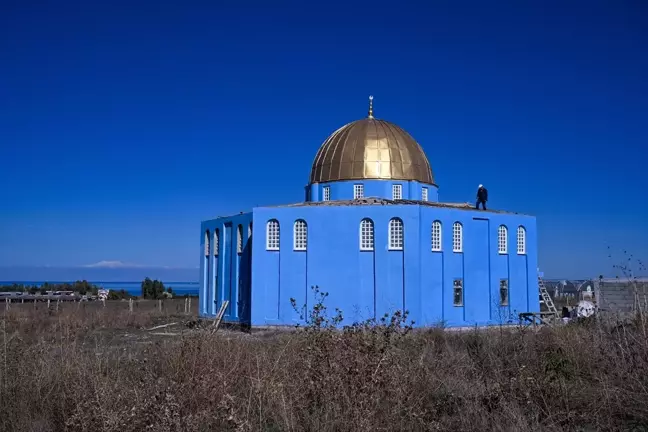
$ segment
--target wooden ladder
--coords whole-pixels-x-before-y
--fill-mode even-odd
[[[556,307],[551,297],[548,292],[541,276],[538,274],[538,282],[540,297],[540,304],[545,304],[549,312],[556,316],[555,317],[559,318],[560,316]]]
[[[212,325],[211,334],[215,333],[218,329],[221,323],[222,319],[229,304],[229,300],[225,300],[221,305],[221,306],[218,312],[215,320]]]

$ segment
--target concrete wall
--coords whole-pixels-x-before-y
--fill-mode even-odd
[[[298,306],[310,309],[314,303],[311,287],[315,285],[329,294],[325,304],[332,313],[336,307],[342,309],[346,324],[370,318],[380,318],[383,314],[405,309],[418,326],[433,325],[442,322],[450,326],[497,324],[516,317],[518,312],[539,311],[537,279],[537,243],[535,218],[530,216],[410,205],[390,205],[386,206],[275,207],[254,209],[252,244],[253,253],[251,325],[290,325],[301,322],[299,314],[291,308],[290,299],[294,298]],[[404,249],[397,251],[387,249],[389,220],[395,216],[404,222]],[[360,222],[365,217],[374,222],[374,251],[359,251]],[[298,218],[308,223],[308,245],[306,251],[293,251],[293,225]],[[266,251],[266,222],[275,218],[280,224],[280,251]],[[442,252],[431,252],[431,227],[434,219],[442,222]],[[463,225],[463,253],[452,251],[452,224],[457,220]],[[502,223],[508,227],[508,254],[498,254],[498,228]],[[453,306],[453,279],[463,279],[464,301],[463,306]],[[526,228],[526,255],[517,255],[516,231],[519,224]],[[507,279],[509,288],[509,305],[499,306],[499,279]]]
[[[638,306],[643,308],[645,313],[648,309],[648,282],[638,282],[635,284],[628,281],[617,281],[601,282],[595,281],[595,298],[597,306],[601,312],[605,314],[610,313],[614,314],[627,315],[634,313]]]
[[[253,213],[246,213],[234,216],[205,221],[201,223],[200,260],[200,303],[199,310],[201,316],[215,316],[223,301],[230,300],[229,305],[224,316],[225,320],[230,322],[249,321],[250,317],[252,242],[248,235]],[[211,244],[209,255],[205,256],[205,247],[206,233],[209,233]],[[242,235],[242,251],[238,252],[237,235],[240,226]],[[218,253],[214,254],[214,235],[218,231]]]
[[[436,186],[415,181],[377,180],[359,180],[355,181],[341,181],[325,183],[318,183],[312,184],[307,188],[306,201],[323,201],[324,197],[324,187],[330,187],[330,200],[349,200],[354,198],[354,184],[362,184],[364,187],[364,197],[376,197],[392,199],[392,185],[397,184],[401,184],[402,194],[402,199],[415,200],[422,200],[422,192],[423,188],[427,188],[428,192],[428,201],[433,202],[438,202],[438,189]]]

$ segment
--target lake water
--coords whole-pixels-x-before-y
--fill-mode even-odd
[[[134,296],[141,296],[141,282],[97,282],[89,281],[89,283],[105,289],[120,290],[124,290]],[[180,296],[185,295],[198,295],[199,289],[199,283],[195,282],[164,282],[165,288],[171,287],[174,293]],[[0,281],[0,286],[13,284],[34,285],[39,286],[46,282],[38,281]],[[69,281],[47,281],[51,284],[60,283],[72,283]]]

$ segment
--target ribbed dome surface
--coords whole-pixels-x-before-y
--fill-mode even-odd
[[[414,180],[430,184],[435,184],[433,173],[429,162],[422,148],[405,130],[390,122],[369,117],[348,124],[335,131],[320,147],[313,163],[310,176],[310,183],[318,183],[343,180],[375,179]]]

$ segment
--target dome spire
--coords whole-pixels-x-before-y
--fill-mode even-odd
[[[373,96],[370,95],[369,98],[369,106],[368,117],[369,119],[373,119],[374,118],[373,113]]]

